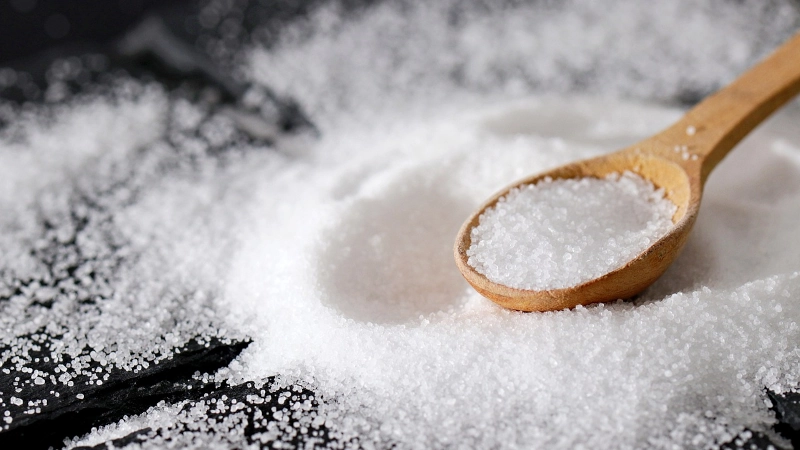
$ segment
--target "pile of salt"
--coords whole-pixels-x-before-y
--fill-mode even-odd
[[[664,197],[663,191],[632,172],[610,174],[603,179],[589,178],[557,180],[546,179],[538,183],[514,189],[481,215],[478,226],[472,229],[468,263],[491,281],[515,288],[534,290],[545,290],[571,287],[596,278],[622,266],[666,234],[671,228],[675,205]]]

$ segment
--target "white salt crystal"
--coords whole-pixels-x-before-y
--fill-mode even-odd
[[[587,178],[560,180],[546,179],[536,184],[515,188],[480,216],[479,223],[471,232],[471,244],[467,252],[469,265],[492,281],[515,288],[535,290],[545,290],[571,287],[596,278],[623,266],[666,234],[672,227],[672,217],[677,207],[648,181],[630,171],[623,174],[611,174],[603,179]]]
[[[62,340],[66,354],[77,354],[90,343],[107,365],[134,371],[133,358],[157,364],[193,332],[216,332],[208,323],[224,313],[230,330],[245,330],[254,341],[233,366],[204,380],[257,379],[279,373],[283,384],[298,378],[318,392],[324,407],[307,421],[328,426],[336,447],[461,448],[709,448],[726,441],[745,427],[765,430],[776,420],[763,401],[763,388],[788,389],[800,384],[800,322],[797,225],[800,221],[800,150],[796,143],[797,115],[763,126],[719,167],[707,186],[703,208],[682,257],[637,301],[544,314],[520,314],[502,310],[468,289],[452,262],[451,243],[460,223],[478,203],[507,181],[643,138],[674,121],[682,112],[610,100],[518,99],[539,89],[553,95],[581,88],[603,95],[662,100],[720,85],[796,28],[797,11],[768,2],[716,2],[711,9],[688,2],[577,1],[562,9],[503,2],[382,2],[346,20],[330,8],[313,11],[268,51],[254,49],[243,73],[299,100],[322,130],[319,141],[286,141],[275,151],[234,144],[219,150],[240,156],[224,162],[204,156],[204,149],[228,137],[226,125],[203,119],[189,103],[172,108],[165,93],[133,94],[125,101],[90,100],[54,120],[7,125],[24,139],[4,139],[0,151],[0,256],[5,270],[25,275],[40,272],[24,244],[39,238],[36,213],[49,214],[57,225],[72,213],[96,223],[98,214],[57,194],[67,182],[113,182],[113,168],[143,167],[143,174],[121,183],[136,194],[105,199],[114,225],[91,228],[97,236],[119,232],[130,245],[113,251],[91,236],[81,236],[92,258],[110,250],[122,266],[99,267],[121,282],[97,292],[94,267],[82,267],[74,277],[76,298],[53,297],[60,304],[40,322],[79,337]],[[248,448],[241,425],[224,428],[209,417],[207,411],[182,411],[182,404],[163,405],[114,425],[118,438],[148,426],[171,447]],[[0,303],[1,333],[35,332],[19,328],[15,300]],[[70,322],[66,312],[95,295],[102,310]],[[192,155],[192,163],[175,175],[154,176],[162,169],[185,163],[177,154]],[[268,433],[290,444],[299,431],[277,426]],[[196,434],[175,437],[175,420],[198,425]],[[66,385],[86,370],[84,363],[64,367]],[[172,122],[192,133],[164,135],[163,124]],[[64,226],[50,238],[65,240],[75,231]],[[164,330],[169,323],[163,342],[147,338]]]
[[[696,127],[691,125],[686,127],[686,134],[690,136],[692,136],[696,134]]]
[[[774,419],[762,402],[764,385],[780,390],[797,384],[794,367],[800,367],[800,326],[800,304],[781,300],[784,289],[792,298],[800,294],[796,257],[800,243],[795,237],[800,203],[800,164],[763,149],[775,146],[796,127],[796,115],[788,115],[783,125],[762,128],[718,169],[707,186],[703,208],[682,257],[636,301],[543,314],[505,312],[467,287],[453,265],[451,244],[459,225],[472,209],[503,184],[523,174],[542,171],[569,160],[600,154],[604,148],[574,137],[583,129],[576,117],[592,117],[589,127],[609,112],[650,119],[653,133],[678,116],[660,115],[657,109],[607,101],[590,103],[572,99],[556,118],[550,103],[538,100],[443,112],[414,119],[401,116],[331,130],[315,149],[326,163],[304,166],[276,181],[265,173],[245,217],[250,231],[231,268],[226,296],[232,324],[245,325],[259,346],[241,356],[242,378],[279,374],[309,381],[326,400],[320,413],[337,432],[379,446],[427,447],[662,448],[710,447],[734,436],[745,427],[768,427]],[[577,265],[589,242],[580,239],[615,230],[593,223],[590,233],[573,232],[554,262]],[[780,160],[790,183],[776,192],[762,187],[771,177],[768,167]],[[582,180],[578,184],[631,185],[626,190],[666,200],[623,175],[618,181]],[[540,123],[569,123],[561,144],[538,134]],[[498,124],[510,125],[524,116],[526,125],[510,136]],[[649,224],[653,209],[648,205],[638,223]],[[354,173],[368,174],[361,185],[349,184]],[[629,142],[638,137],[623,128],[618,139]],[[371,156],[356,162],[353,148],[363,149]],[[777,378],[759,367],[784,367]],[[578,245],[580,251],[565,261],[569,244]],[[296,200],[287,205],[281,193],[289,189]],[[790,157],[800,154],[800,146],[791,146]],[[671,204],[662,224],[670,226]],[[765,200],[778,195],[781,203]]]

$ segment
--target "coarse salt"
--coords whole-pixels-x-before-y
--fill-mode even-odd
[[[36,300],[35,288],[0,305],[4,345],[46,323],[64,335],[52,357],[94,347],[102,363],[133,372],[143,360],[155,365],[193,335],[246,334],[254,342],[229,368],[201,379],[235,383],[280,374],[277,384],[301,383],[314,391],[321,408],[290,412],[307,424],[326,424],[331,447],[468,448],[708,448],[729,441],[745,428],[766,431],[776,419],[765,403],[764,386],[779,392],[798,386],[800,323],[797,228],[800,199],[796,111],[760,128],[719,167],[708,183],[701,212],[684,252],[668,272],[635,301],[543,314],[524,314],[502,310],[469,289],[452,262],[452,240],[461,222],[480,202],[510,180],[634,142],[675,121],[681,110],[631,104],[614,98],[674,99],[719,85],[796,28],[797,11],[768,2],[596,2],[580,0],[566,8],[501,2],[384,2],[346,19],[330,8],[317,9],[267,51],[256,49],[243,56],[255,80],[295,98],[307,109],[322,132],[319,141],[287,140],[276,151],[237,139],[220,147],[193,129],[210,127],[228,136],[224,120],[161,92],[118,101],[90,100],[41,123],[8,117],[0,155],[2,273],[25,279],[50,276],[32,260],[30,250],[73,240],[90,257],[77,270],[68,294],[54,297],[55,306],[26,323],[17,305]],[[169,445],[202,448],[250,447],[243,421],[214,419],[210,409],[233,409],[230,401],[205,408],[163,404],[90,435],[94,445],[149,427]],[[270,435],[291,444],[304,428],[286,429],[283,411],[266,420]],[[65,368],[54,387],[68,395],[73,378],[87,375],[75,365]],[[612,98],[594,102],[559,95],[585,89]],[[69,225],[71,216],[89,223],[78,235]],[[557,98],[519,98],[538,91]],[[58,227],[49,236],[39,217]],[[179,434],[181,420],[191,424],[191,433]],[[79,200],[102,200],[94,210]]]
[[[670,230],[676,206],[664,196],[663,190],[655,188],[650,182],[631,172],[609,174],[605,179],[587,178],[559,180],[546,179],[535,184],[515,188],[480,216],[479,224],[471,230],[471,244],[467,252],[469,265],[492,281],[514,288],[534,290],[547,290],[571,287],[599,277],[624,265],[653,244]]]

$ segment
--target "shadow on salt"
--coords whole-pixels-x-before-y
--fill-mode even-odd
[[[396,324],[417,321],[422,316],[451,309],[462,302],[467,285],[453,263],[452,250],[453,237],[474,204],[467,198],[457,196],[449,186],[446,176],[438,171],[421,168],[406,174],[384,189],[375,197],[357,199],[339,223],[328,234],[325,239],[329,244],[318,257],[318,280],[325,294],[325,303],[348,318],[359,321],[383,324]]]

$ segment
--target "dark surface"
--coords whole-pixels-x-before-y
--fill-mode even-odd
[[[789,392],[781,395],[766,391],[773,404],[772,410],[774,411],[779,422],[774,429],[784,437],[790,440],[794,448],[800,448],[800,393],[794,392]]]
[[[269,44],[276,29],[282,24],[307,13],[316,1],[281,2],[259,2],[239,1],[231,2],[231,7],[215,16],[218,23],[229,17],[245,24],[238,33],[220,33],[213,27],[202,26],[200,17],[211,2],[176,0],[165,1],[123,0],[118,3],[99,0],[76,2],[16,0],[17,3],[34,5],[33,9],[14,7],[14,2],[0,4],[0,27],[3,37],[0,41],[0,66],[12,70],[15,82],[4,85],[0,79],[0,98],[18,103],[47,101],[51,103],[67,100],[70,96],[106,85],[124,75],[129,75],[141,80],[154,80],[170,89],[188,88],[196,92],[211,91],[210,98],[221,104],[238,104],[250,86],[239,79],[233,65],[234,51],[258,35],[261,44]],[[277,127],[284,132],[302,128],[316,129],[307,115],[296,102],[262,86],[263,94],[278,110]],[[43,23],[54,14],[62,15],[72,22],[71,33],[57,39],[48,36]],[[68,91],[55,97],[47,95],[47,87],[59,81]],[[70,63],[78,68],[70,71],[53,71],[54,67]]]
[[[330,438],[324,424],[311,425],[306,433],[296,435],[287,440],[265,439],[259,436],[267,431],[269,422],[277,420],[276,416],[285,417],[286,426],[299,428],[301,424],[300,415],[296,414],[297,406],[309,400],[311,404],[311,409],[315,409],[318,405],[311,390],[289,389],[269,390],[269,380],[266,386],[257,386],[252,383],[236,386],[203,385],[195,386],[193,390],[196,395],[191,396],[190,401],[182,408],[183,413],[201,404],[210,405],[225,397],[226,402],[245,405],[240,411],[244,413],[246,425],[244,429],[245,441],[249,444],[257,444],[264,448],[272,448],[276,442],[295,448],[299,448],[316,443],[330,442]],[[100,450],[110,448],[123,448],[128,445],[163,437],[163,431],[150,428],[143,428],[121,438],[89,447],[76,447],[76,449],[91,449]],[[226,418],[226,413],[210,413],[208,418],[219,423]],[[181,424],[178,429],[186,432],[191,426],[190,422]],[[281,402],[281,398],[287,399]]]
[[[4,65],[12,61],[29,57],[47,49],[71,43],[81,43],[86,45],[107,43],[135,24],[145,15],[159,9],[172,8],[189,10],[196,7],[196,2],[189,0],[122,0],[118,1],[98,0],[63,1],[55,0],[8,0],[0,3],[0,29],[3,37],[0,41],[0,65]]]
[[[0,433],[0,448],[12,448],[23,445],[27,448],[38,448],[59,447],[65,438],[89,432],[91,428],[115,422],[127,415],[139,414],[162,401],[170,403],[191,398],[198,398],[219,388],[212,384],[204,384],[191,378],[194,373],[212,372],[229,364],[249,343],[239,342],[224,344],[216,340],[202,344],[194,339],[178,350],[175,357],[137,373],[121,370],[112,371],[110,378],[101,386],[84,384],[78,380],[72,388],[60,388],[58,398],[51,394],[51,386],[34,386],[16,394],[26,402],[21,406],[12,405],[8,407],[14,420],[8,429]],[[47,400],[46,406],[41,406],[41,413],[34,415],[25,414],[29,399]],[[14,392],[13,376],[0,377],[0,392]],[[51,368],[42,363],[37,369],[50,372]],[[78,399],[76,395],[83,395],[83,399]]]

